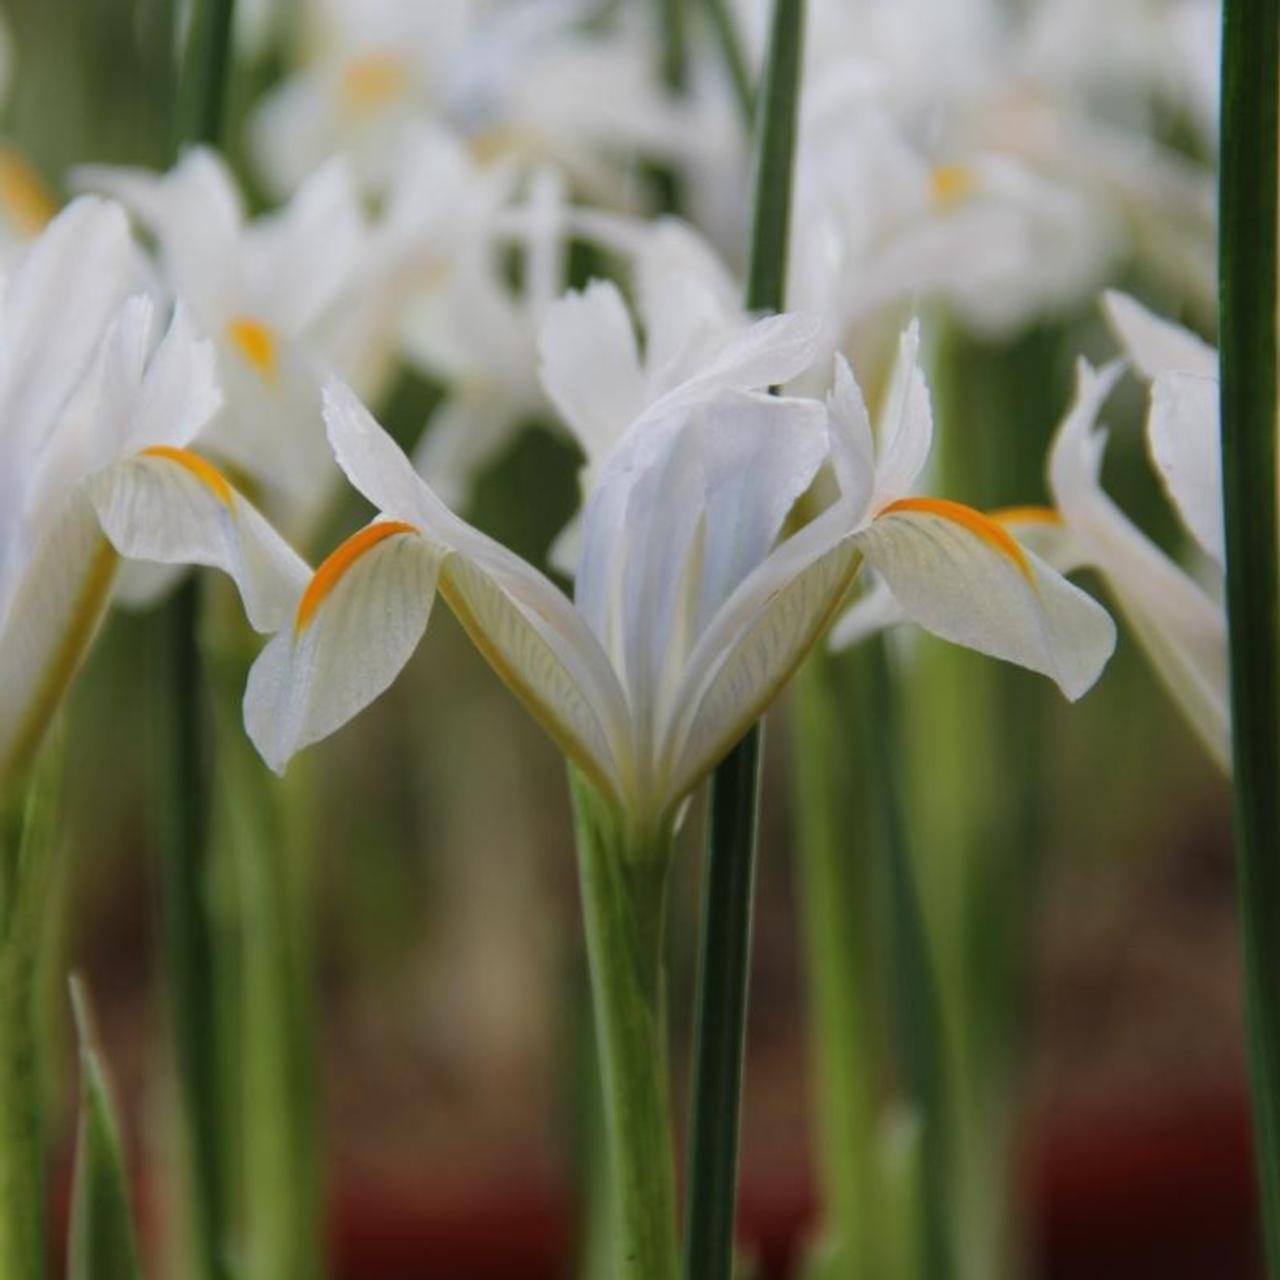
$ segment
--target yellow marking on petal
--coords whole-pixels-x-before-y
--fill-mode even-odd
[[[20,154],[10,148],[0,147],[0,202],[17,230],[26,235],[34,236],[45,227],[57,212],[57,202],[40,176]]]
[[[1051,507],[1039,505],[1015,505],[988,512],[988,518],[1003,526],[1029,524],[1061,526],[1064,522],[1059,512]]]
[[[967,505],[947,500],[921,497],[900,499],[889,504],[878,513],[877,518],[895,514],[916,513],[935,516],[959,525],[989,544],[1011,561],[1029,581],[1034,581],[1032,568],[1022,547],[1003,526],[992,518]]]
[[[349,62],[341,73],[340,90],[343,105],[351,114],[364,115],[372,114],[400,97],[407,88],[409,76],[405,59],[393,53],[380,51],[366,54]]]
[[[414,525],[400,521],[385,521],[370,525],[354,534],[338,546],[319,566],[303,594],[298,606],[294,627],[295,636],[300,635],[312,621],[317,610],[343,577],[361,557],[388,538],[400,534],[420,532]]]
[[[152,446],[142,450],[141,455],[165,459],[183,467],[206,485],[225,506],[232,507],[234,498],[234,490],[226,478],[217,467],[192,451],[171,446]]]
[[[277,355],[276,340],[270,328],[254,318],[241,316],[232,320],[227,327],[228,334],[242,355],[266,381],[274,380],[277,368]]]
[[[938,207],[946,208],[956,204],[973,193],[977,186],[977,179],[971,167],[961,164],[952,163],[934,166],[929,174],[930,192],[933,201]]]

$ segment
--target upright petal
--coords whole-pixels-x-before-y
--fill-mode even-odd
[[[619,440],[628,425],[645,406],[645,386],[632,321],[618,287],[611,282],[595,280],[583,291],[571,293],[550,306],[539,333],[542,383],[552,401],[586,453],[588,460],[598,465]]]
[[[878,505],[909,494],[927,461],[932,445],[933,430],[932,413],[928,389],[919,362],[919,325],[913,322],[902,334],[897,359],[878,424],[875,500]]]

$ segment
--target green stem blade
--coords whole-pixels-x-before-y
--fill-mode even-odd
[[[735,15],[728,0],[706,0],[707,7],[740,113],[746,127],[750,129],[754,116],[754,91],[745,53],[737,26]]]
[[[78,977],[71,977],[70,986],[79,1042],[81,1065],[81,1097],[70,1227],[68,1280],[141,1280],[124,1156],[114,1103],[94,1030],[87,993]]]
[[[1280,859],[1280,554],[1277,542],[1277,100],[1280,59],[1280,15],[1274,0],[1227,0],[1224,5],[1219,244],[1222,449],[1230,647],[1236,840],[1256,1142],[1269,1275],[1280,1276]]]
[[[728,1280],[733,1267],[733,1229],[737,1199],[739,1118],[747,1008],[761,738],[759,725],[752,727],[714,772],[711,787],[711,818],[704,893],[702,941],[698,985],[686,1210],[685,1275],[691,1280]],[[749,310],[779,311],[784,307],[793,162],[798,114],[805,11],[805,0],[776,0],[763,87],[755,180],[754,218],[746,303]]]
[[[39,1277],[45,1275],[45,1172],[41,1074],[38,1049],[36,972],[51,878],[56,782],[60,772],[61,752],[46,746],[22,794],[0,804],[0,1276]]]
[[[663,962],[663,927],[667,873],[670,861],[669,841],[657,848],[636,848],[615,814],[579,773],[571,773],[582,897],[614,1197],[614,1280],[675,1280],[678,1274],[675,1174],[670,1118]]]
[[[162,861],[163,930],[170,994],[170,1020],[186,1151],[186,1173],[190,1205],[192,1264],[201,1280],[220,1280],[228,1274],[223,1254],[229,1214],[224,1182],[226,1164],[222,1144],[222,1103],[214,931],[208,900],[210,872],[210,803],[206,778],[207,722],[204,673],[198,641],[199,584],[190,574],[166,607],[163,631],[167,689],[161,729],[162,789],[159,830]],[[175,114],[175,150],[189,143],[216,143],[221,135],[234,0],[193,0],[179,76]]]

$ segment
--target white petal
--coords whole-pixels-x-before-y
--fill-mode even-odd
[[[737,586],[767,556],[795,502],[807,491],[827,453],[826,415],[818,402],[725,390],[705,407],[699,434],[705,483],[705,533],[699,618],[704,625]]]
[[[876,479],[875,446],[870,417],[860,388],[846,359],[838,354],[835,363],[833,388],[827,399],[832,460],[842,497],[852,511],[862,514],[871,498]]]
[[[86,166],[74,171],[72,181],[76,189],[100,191],[117,199],[133,211],[158,240],[172,289],[202,317],[224,317],[231,313],[231,300],[240,294],[244,283],[239,273],[239,240],[244,219],[240,195],[226,165],[214,151],[199,146],[186,152],[172,171],[162,175],[141,169]]]
[[[109,602],[118,559],[102,535],[89,503],[76,491],[46,528],[0,626],[0,788],[9,771],[29,763],[85,654]]]
[[[853,538],[832,538],[833,529],[848,526],[841,511],[829,527],[820,519],[783,544],[741,587],[709,627],[690,660],[681,694],[676,700],[677,716],[665,740],[662,758],[667,761],[666,798],[671,805],[683,798],[770,704],[829,623],[862,560]]]
[[[878,425],[875,500],[877,506],[909,494],[928,458],[932,445],[933,425],[928,388],[919,364],[919,325],[913,321],[901,336],[897,358]]]
[[[564,752],[616,798],[625,798],[629,785],[611,741],[617,741],[620,689],[606,700],[592,677],[592,666],[582,659],[595,645],[594,638],[560,612],[551,617],[536,607],[547,600],[539,591],[533,597],[508,575],[496,574],[468,556],[456,554],[447,558],[441,577],[441,591],[482,655]]]
[[[440,586],[486,658],[566,750],[592,769],[601,782],[618,792],[629,727],[625,698],[605,654],[578,613],[560,590],[537,570],[454,515],[419,477],[401,450],[346,387],[334,380],[325,389],[325,412],[330,438],[340,465],[358,490],[390,517],[416,525],[440,550],[456,552],[445,559]]]
[[[296,752],[338,730],[390,686],[416,648],[424,632],[433,603],[440,560],[438,549],[403,522],[387,521],[368,525],[336,549],[316,571],[292,616],[262,652],[250,673],[244,700],[245,727],[267,764],[279,774]]]
[[[857,538],[868,561],[883,577],[906,614],[914,621],[946,639],[1050,676],[1071,701],[1079,697],[1096,681],[1115,646],[1115,628],[1106,610],[1017,543],[1002,527],[972,509],[941,500],[915,499],[897,503],[884,510]]]
[[[254,283],[265,315],[285,332],[300,334],[319,323],[349,293],[367,243],[366,227],[358,195],[347,164],[335,158],[310,175],[287,205],[275,214],[254,222],[245,233],[249,277]]]
[[[1218,373],[1218,353],[1197,335],[1186,329],[1156,316],[1130,296],[1118,291],[1107,291],[1104,295],[1104,310],[1109,324],[1136,367],[1147,380],[1153,380],[1162,373],[1172,371],[1191,373],[1207,378],[1216,378]]]
[[[1219,386],[1217,378],[1170,371],[1157,377],[1153,382],[1148,427],[1148,443],[1152,459],[1179,514],[1202,548],[1222,566],[1225,562],[1221,460]]]
[[[1099,475],[1106,434],[1095,429],[1096,416],[1120,369],[1115,365],[1099,374],[1082,360],[1077,367],[1077,395],[1055,438],[1050,457],[1050,481],[1059,509],[1089,562],[1101,571],[1121,608],[1180,708],[1215,758],[1226,768],[1230,760],[1229,692],[1225,616],[1222,607],[1131,523],[1100,487]]]
[[[128,558],[171,564],[198,564],[220,569],[232,576],[241,594],[250,623],[259,632],[277,631],[290,618],[310,575],[306,565],[242,495],[206,460],[188,451],[159,446],[111,466],[88,481],[87,488],[105,533],[119,552]]]
[[[550,306],[539,333],[540,374],[545,390],[591,462],[599,463],[617,443],[627,426],[645,405],[645,388],[632,322],[618,287],[610,282],[594,281],[582,292],[571,293]]]

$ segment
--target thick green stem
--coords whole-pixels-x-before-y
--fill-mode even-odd
[[[45,1275],[45,1207],[42,1084],[38,1061],[37,971],[42,933],[43,912],[52,875],[52,795],[57,769],[39,767],[25,791],[0,798],[0,1276],[36,1279]]]
[[[715,770],[711,785],[711,812],[696,1022],[684,1270],[689,1280],[728,1280],[733,1266],[733,1225],[736,1211],[739,1113],[745,1037],[762,728],[754,725]],[[781,311],[785,302],[793,166],[799,103],[806,0],[776,0],[762,94],[754,195],[754,218],[746,300],[748,310]]]
[[[1280,857],[1280,557],[1277,522],[1277,113],[1280,19],[1275,0],[1226,0],[1224,11],[1219,242],[1222,449],[1232,698],[1236,841],[1260,1197],[1269,1273],[1280,1278]]]
[[[666,882],[670,861],[670,839],[637,841],[619,817],[576,771],[571,775],[583,906],[614,1194],[616,1280],[674,1280],[678,1273],[675,1173],[670,1117],[663,954]]]
[[[228,1218],[224,1159],[214,931],[209,905],[210,859],[205,683],[198,638],[199,586],[192,576],[177,589],[164,617],[164,645],[167,656],[159,761],[162,774],[160,840],[163,865],[163,927],[170,994],[171,1028],[186,1151],[192,1262],[202,1280],[219,1280],[228,1273],[223,1256]],[[234,0],[194,0],[179,76],[175,117],[175,146],[217,142],[221,133]]]
[[[819,1161],[825,1242],[841,1280],[871,1280],[876,1275],[874,1245],[879,1226],[876,1174],[876,1083],[878,1060],[874,1046],[870,864],[855,843],[855,803],[865,799],[857,782],[866,776],[838,663],[824,652],[813,653],[794,680],[792,710],[797,856],[807,968],[808,1026],[814,1054],[814,1137]]]
[[[198,646],[199,588],[194,576],[179,587],[161,619],[163,649],[168,661],[161,680],[165,693],[160,712],[157,770],[163,782],[159,790],[163,936],[170,996],[170,1022],[186,1161],[191,1262],[204,1280],[227,1275],[222,1256],[228,1217],[224,1180],[221,1068],[214,926],[209,902],[210,874],[208,770],[204,676]]]
[[[895,1009],[898,1015],[905,1084],[923,1119],[921,1186],[921,1242],[922,1274],[926,1280],[949,1280],[954,1271],[947,1214],[948,1122],[939,991],[904,824],[897,778],[897,703],[894,676],[883,637],[869,641],[865,684],[859,703],[876,726],[881,747],[875,758],[882,763],[872,782],[879,804],[880,838],[886,860],[894,959],[898,986]]]

